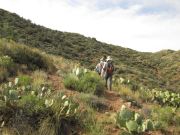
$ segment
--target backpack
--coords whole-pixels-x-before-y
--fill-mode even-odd
[[[112,63],[108,63],[107,68],[107,74],[112,74],[114,70],[114,67]]]

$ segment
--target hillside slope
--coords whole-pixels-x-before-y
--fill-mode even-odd
[[[180,79],[178,74],[180,71],[180,51],[163,51],[156,53],[148,53],[138,52],[130,49],[112,45],[104,43],[98,41],[94,38],[90,38],[74,33],[70,33],[53,30],[31,23],[31,21],[22,18],[15,14],[8,12],[4,10],[0,9],[0,38],[12,39],[13,40],[20,43],[24,43],[30,46],[38,48],[49,53],[62,56],[66,58],[74,60],[78,60],[81,64],[91,69],[94,68],[99,59],[103,55],[110,55],[113,57],[116,68],[116,77],[120,76],[124,78],[132,80],[135,84],[151,87],[149,88],[159,87],[176,91],[180,93]]]
[[[132,121],[132,119],[138,122],[138,126],[142,129],[134,132],[139,132],[143,135],[162,135],[166,134],[171,135],[180,135],[180,94],[171,93],[168,97],[169,91],[163,92],[165,97],[159,96],[153,96],[154,90],[152,92],[145,89],[138,89],[137,91],[133,91],[129,86],[130,85],[121,83],[119,84],[113,83],[113,91],[106,90],[102,78],[95,72],[85,69],[73,60],[69,60],[62,57],[48,54],[38,49],[30,47],[5,39],[0,39],[0,126],[0,135],[15,135],[19,134],[26,135],[75,135],[123,135],[131,130],[123,124],[125,119],[121,118],[127,117],[126,123]],[[149,120],[152,122],[153,126],[144,130],[141,128]],[[137,114],[142,119],[134,119]],[[155,91],[162,95],[162,91]],[[126,111],[121,110],[125,107],[126,107]],[[123,111],[124,115],[120,116]]]

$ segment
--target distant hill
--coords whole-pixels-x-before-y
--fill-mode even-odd
[[[180,51],[165,50],[155,53],[147,53],[139,52],[134,50],[100,42],[93,38],[89,38],[82,35],[76,33],[72,33],[64,32],[53,30],[34,24],[30,20],[26,20],[20,17],[16,14],[0,9],[0,38],[4,38],[28,45],[29,46],[36,47],[40,49],[49,53],[62,56],[66,58],[74,60],[78,60],[82,65],[87,67],[92,70],[103,55],[111,55],[114,60],[115,65],[116,69],[116,73],[115,77],[121,77],[129,79],[135,83],[140,86],[143,85],[151,88],[158,87],[180,92]]]

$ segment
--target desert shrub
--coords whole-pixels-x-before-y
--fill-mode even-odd
[[[74,115],[75,114],[76,114],[78,106],[78,103],[75,102],[71,99],[73,98],[68,97],[62,93],[57,93],[57,95],[53,97],[54,102],[53,103],[51,107],[50,107],[52,111],[53,112],[54,112],[56,118],[59,119],[62,117],[66,118],[67,117],[73,117]]]
[[[8,69],[9,68],[11,68],[14,64],[12,59],[8,56],[1,56],[0,59],[0,66]]]
[[[40,70],[37,70],[33,72],[31,76],[32,76],[32,88],[35,90],[39,90],[43,85],[48,84],[49,84],[48,79],[47,81],[48,76],[47,75],[44,71]]]
[[[54,135],[58,134],[56,132],[56,125],[55,120],[54,120],[50,117],[48,117],[42,120],[41,121],[40,126],[38,130],[38,134],[41,135],[50,135],[50,134]]]
[[[44,99],[41,99],[34,95],[28,94],[30,95],[21,96],[23,97],[19,100],[18,105],[21,109],[22,107],[22,109],[26,115],[33,116],[33,114],[37,114],[42,112],[45,111],[46,107],[45,109]]]
[[[0,94],[0,118],[3,118],[3,120],[6,124],[2,126],[2,130],[5,131],[4,129],[6,128],[13,127],[19,130],[20,129],[19,133],[23,134],[27,133],[26,130],[22,130],[21,125],[25,125],[28,127],[29,125],[32,129],[33,133],[39,135],[39,134],[43,134],[44,135],[45,132],[56,135],[61,134],[67,134],[70,128],[72,133],[74,131],[78,122],[77,121],[76,116],[78,109],[78,103],[74,102],[73,100],[62,93],[57,93],[53,94],[49,91],[48,87],[47,90],[43,85],[43,87],[40,92],[36,94],[31,90],[31,86],[27,87],[27,86],[23,84],[27,84],[26,81],[22,83],[20,83],[19,78],[16,78],[14,82],[10,82],[2,86],[2,91]],[[51,125],[52,123],[52,130],[49,130],[48,126],[47,125]],[[45,124],[45,122],[49,123]],[[27,122],[28,125],[26,125]]]
[[[124,97],[129,97],[127,96],[132,97],[134,94],[129,88],[124,85],[118,85],[120,86],[116,86],[118,87],[116,88],[118,92],[119,90],[120,95]]]
[[[53,64],[51,59],[47,56],[39,51],[35,49],[33,49],[23,45],[16,44],[13,42],[9,42],[5,40],[4,40],[0,42],[0,51],[2,54],[3,55],[7,55],[12,58],[15,63],[24,64],[28,65],[29,70],[42,69],[52,72],[56,69],[55,68]]]
[[[157,121],[157,125],[159,129],[166,129],[168,126],[173,124],[174,122],[175,111],[174,110],[172,107],[165,107],[161,108],[157,107],[159,108],[154,108],[152,112],[151,117],[153,120]]]
[[[130,81],[128,85],[132,91],[137,91],[139,88],[139,84],[138,86],[137,82],[134,82]]]
[[[64,82],[64,84],[66,88],[74,90],[77,90],[77,86],[79,82],[79,80],[77,76],[73,74],[69,74],[65,77]]]
[[[138,91],[134,92],[128,87],[124,85],[120,85],[116,87],[116,89],[119,93],[121,97],[125,100],[130,102],[133,101],[139,101],[139,95]]]
[[[142,87],[138,90],[139,94],[139,98],[144,102],[148,102],[151,101],[152,97],[151,90],[150,89],[146,89]]]
[[[0,82],[5,81],[9,78],[8,77],[16,74],[16,67],[12,59],[8,56],[0,56]]]
[[[51,57],[52,57],[55,64],[58,69],[57,74],[62,77],[64,78],[66,74],[67,74],[72,71],[72,69],[74,66],[76,62],[75,60],[73,61],[68,59],[62,58],[64,57],[56,56],[52,55]]]
[[[47,109],[48,107],[49,116],[48,116],[44,119],[42,121],[40,125],[39,132],[39,134],[44,135],[55,134],[53,135],[66,134],[70,134],[74,132],[75,134],[75,129],[78,125],[77,126],[78,121],[76,118],[78,106],[78,104],[73,101],[73,100],[62,93],[58,93],[51,99],[46,99],[45,102]]]
[[[88,71],[87,69],[81,68],[74,68],[72,73],[68,75],[65,77],[64,82],[65,87],[71,89],[76,90],[80,92],[89,93],[94,94],[99,96],[103,94],[105,89],[104,84],[105,84],[102,79],[96,72]]]
[[[80,100],[82,102],[86,104],[92,108],[97,111],[98,111],[102,112],[100,111],[105,111],[109,109],[109,106],[106,101],[102,98],[100,98],[95,95],[83,93],[80,93],[76,98]]]
[[[78,122],[82,123],[80,125],[82,129],[84,129],[85,134],[90,135],[106,135],[105,132],[104,128],[102,124],[103,123],[98,122],[96,116],[95,112],[92,108],[88,107],[86,107],[86,109],[82,112],[78,113],[78,118],[80,121]]]
[[[175,125],[180,126],[180,114],[176,114],[174,117],[173,122],[174,120]],[[179,111],[179,113],[180,113],[180,112]]]
[[[87,73],[82,76],[79,80],[78,87],[77,86],[78,91],[86,93],[91,93],[99,96],[103,94],[105,87],[104,89],[104,84],[102,80],[96,73],[92,72],[88,73]]]
[[[180,108],[177,108],[176,113],[176,117],[175,115],[174,120],[177,126],[179,126],[180,124]]]
[[[20,86],[24,86],[22,85],[26,86],[31,84],[32,80],[32,78],[30,76],[26,75],[22,75],[18,76],[19,81],[18,79],[18,85]]]
[[[125,85],[134,92],[138,90],[139,88],[139,86],[137,82],[135,81],[134,81],[120,77],[118,76],[120,75],[116,75],[114,79],[115,86],[116,85]]]

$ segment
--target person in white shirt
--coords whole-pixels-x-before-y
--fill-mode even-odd
[[[106,56],[105,56],[101,58],[100,61],[96,66],[95,70],[102,78],[104,75],[104,71],[102,70],[104,66],[106,60]]]

